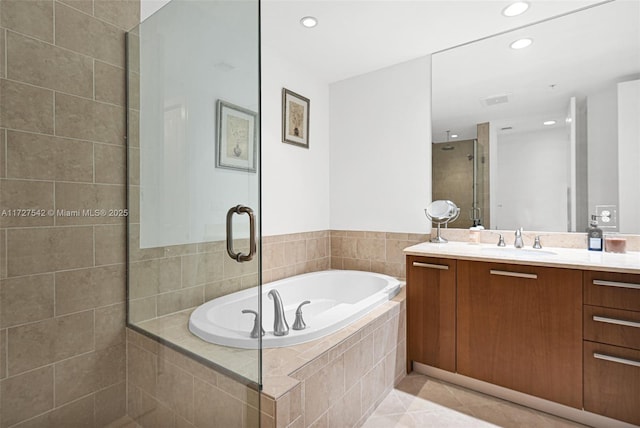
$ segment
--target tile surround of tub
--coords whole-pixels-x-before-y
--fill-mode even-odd
[[[406,351],[406,314],[405,291],[349,326],[329,336],[307,343],[284,348],[263,350],[263,391],[260,397],[260,414],[258,410],[257,392],[174,350],[127,328],[129,415],[142,427],[155,427],[160,421],[202,428],[222,420],[229,426],[254,426],[259,416],[263,427],[347,426],[360,426],[405,373]],[[248,377],[256,377],[257,351],[224,347],[204,342],[189,333],[186,323],[191,310],[181,312],[141,323],[142,327],[201,357],[218,363]]]
[[[4,209],[120,209],[125,207],[124,142],[124,43],[124,32],[139,21],[139,0],[114,2],[103,0],[34,1],[2,0],[0,4],[0,89],[0,206]],[[38,217],[3,216],[0,221],[0,426],[105,426],[126,414],[125,351],[125,302],[124,217],[57,217],[48,215]]]

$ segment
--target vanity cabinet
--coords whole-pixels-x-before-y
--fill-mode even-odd
[[[640,275],[603,272],[586,271],[583,278],[584,284],[584,409],[588,411],[635,424],[640,426]]]
[[[458,260],[457,265],[457,371],[461,374],[525,393],[577,408],[582,408],[582,272],[578,270]]]
[[[415,361],[455,373],[456,365],[456,260],[450,259],[407,256],[407,350],[408,370],[411,371],[411,362]]]

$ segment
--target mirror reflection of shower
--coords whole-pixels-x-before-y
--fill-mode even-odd
[[[488,124],[478,124],[478,138],[463,140],[456,140],[457,135],[450,130],[446,131],[441,141],[434,140],[432,154],[432,166],[433,200],[444,199],[455,200],[460,208],[461,213],[456,226],[462,228],[481,225],[488,229],[488,185],[489,181],[488,156]]]

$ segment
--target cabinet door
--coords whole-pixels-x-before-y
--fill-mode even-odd
[[[577,408],[582,408],[582,272],[575,270],[465,261],[458,261],[457,370],[461,374]]]
[[[445,370],[455,372],[455,345],[456,301],[456,260],[448,259],[407,256],[407,354],[409,371],[411,361],[415,361]]]

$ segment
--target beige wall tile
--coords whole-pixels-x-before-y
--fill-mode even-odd
[[[6,253],[7,255],[6,240],[6,229],[0,229],[0,279],[3,279],[7,277],[7,260]]]
[[[129,95],[129,108],[131,109],[140,110],[140,74],[133,70],[139,68],[139,64],[130,64],[130,72],[128,73]],[[133,56],[138,48],[137,43],[138,45],[137,38],[136,41],[129,44],[130,47],[136,45],[135,48],[132,49],[129,57],[131,62],[137,62],[140,60]]]
[[[161,258],[164,254],[164,247],[145,248],[141,248],[139,239],[140,235],[140,224],[129,224],[129,259],[132,261],[138,261]]]
[[[194,377],[186,371],[181,369],[175,365],[161,359],[159,362],[159,367],[157,379],[157,399],[165,404],[176,413],[189,421],[193,422],[194,414]]]
[[[360,383],[357,383],[349,390],[345,394],[342,399],[337,401],[328,411],[328,426],[332,427],[336,426],[351,427],[356,426],[362,414],[362,404],[361,387]]]
[[[56,45],[90,56],[120,67],[124,67],[124,31],[116,27],[59,3],[55,4],[55,21]]]
[[[4,328],[29,322],[38,321],[53,317],[54,313],[54,283],[53,274],[27,276],[8,279],[3,279],[0,283],[0,328]]]
[[[53,427],[89,427],[94,425],[94,396],[90,395],[79,400],[53,410],[37,417],[16,425],[15,428],[30,428]]]
[[[182,286],[186,287],[219,281],[224,278],[224,273],[223,268],[224,258],[229,257],[220,251],[214,253],[201,253],[182,257]]]
[[[146,298],[130,300],[129,303],[129,318],[130,322],[135,323],[141,322],[147,320],[157,317],[157,296],[155,296]]]
[[[136,148],[129,147],[128,152],[129,160],[128,158],[129,165],[128,176],[130,184],[135,185],[140,185],[140,150]]]
[[[101,267],[67,271],[55,273],[55,291],[56,315],[66,314],[122,302],[125,300],[125,265],[113,265]]]
[[[0,78],[4,78],[6,76],[5,67],[5,33],[4,29],[0,29]]]
[[[124,381],[100,391],[95,394],[95,421],[94,426],[99,427],[105,427],[110,423],[125,415],[126,415],[126,384]]]
[[[114,66],[100,61],[95,61],[95,99],[98,101],[125,106],[125,71],[123,68]],[[111,1],[114,5],[118,6],[118,3]]]
[[[111,264],[116,264],[125,263],[126,229],[124,225],[108,225],[104,226],[94,226],[95,242],[95,262],[96,266]]]
[[[196,426],[200,428],[229,427],[238,427],[242,426],[242,418],[243,406],[241,402],[217,388],[195,378],[194,385],[194,421]]]
[[[329,409],[329,385],[325,378],[326,374],[326,370],[319,370],[319,371],[304,381],[304,393],[305,401],[304,405],[305,419],[307,421],[314,421]]]
[[[3,0],[2,5],[3,9],[0,18],[0,26],[25,34],[32,36],[51,43],[53,42],[53,1],[49,0],[32,0],[28,1],[20,0]]]
[[[323,258],[327,256],[326,251],[325,238],[313,238],[306,241],[306,246],[307,260],[312,260],[320,258]]]
[[[347,270],[352,270],[371,271],[371,261],[367,260],[351,258],[343,258],[343,268]]]
[[[113,0],[95,0],[94,9],[94,13],[96,17],[118,26],[127,31],[140,23],[140,11],[139,0],[122,0],[118,2],[114,2]]]
[[[53,91],[2,79],[0,82],[0,91],[2,94],[2,99],[3,107],[0,111],[0,127],[49,134],[53,134],[54,127],[53,120]]]
[[[139,147],[139,136],[140,118],[140,112],[130,109],[128,111],[129,127],[128,129],[129,131],[127,135],[128,139],[129,147]]]
[[[208,301],[214,298],[230,294],[233,292],[238,291],[242,289],[242,284],[240,278],[232,278],[234,279],[229,279],[207,284],[205,286],[205,301]]]
[[[272,269],[282,267],[289,262],[285,262],[285,243],[281,242],[275,242],[277,243],[265,244],[263,247],[263,265],[265,269]]]
[[[306,242],[302,240],[296,241],[285,242],[284,247],[284,260],[289,264],[295,264],[303,262],[307,260],[306,246]]]
[[[7,78],[67,93],[89,98],[93,98],[93,60],[83,55],[14,33],[7,32]]]
[[[7,335],[7,330],[3,328],[0,332],[0,379],[4,379],[7,375],[6,370],[6,357]]]
[[[69,357],[90,351],[94,348],[93,310],[15,327],[8,329],[8,370],[10,376]]]
[[[195,286],[197,287],[188,288],[178,291],[160,294],[157,298],[157,310],[158,316],[160,316],[197,306],[204,303],[204,286]]]
[[[348,390],[373,367],[373,335],[370,334],[344,353],[345,365],[345,386]]]
[[[7,272],[8,276],[26,275],[59,270],[87,267],[93,265],[93,231],[91,227],[78,227],[74,228],[48,228],[26,229],[7,229]]]
[[[126,184],[126,162],[125,158],[126,150],[123,146],[115,146],[103,144],[94,144],[95,176],[95,183],[122,184]]]
[[[93,182],[93,147],[92,143],[30,133],[7,131],[7,178],[17,178],[85,182]]]
[[[53,197],[53,183],[49,182],[37,181],[9,180],[2,179],[0,182],[0,208],[10,210],[17,210],[18,213],[26,213],[15,216],[0,216],[0,227],[52,226],[54,218],[46,213],[54,208]],[[34,210],[32,211],[20,211],[22,210]],[[38,214],[32,216],[30,213]]]
[[[249,262],[239,263],[229,257],[224,257],[223,260],[224,277],[229,278],[238,277],[251,274],[256,273],[258,264],[256,258]],[[236,251],[241,251],[240,249],[241,247],[236,245],[235,247]]]
[[[123,108],[109,104],[96,102],[75,96],[57,93],[55,99],[55,123],[56,135],[113,144],[124,145],[125,127],[123,119],[124,115]]]
[[[0,382],[0,396],[2,412],[0,412],[0,426],[7,427],[51,409],[54,407],[53,399],[54,395],[53,380],[53,366],[48,366],[20,375],[5,379]]]
[[[125,343],[125,332],[126,310],[124,303],[121,303],[101,308],[95,309],[95,349],[98,350],[108,348],[117,345]]]
[[[82,355],[56,363],[55,368],[55,395],[56,407],[90,393],[124,381],[125,377],[125,345],[119,345],[113,347]]]
[[[384,360],[375,366],[362,378],[361,383],[362,411],[363,413],[372,408],[376,405],[388,386],[385,382],[385,365]]]
[[[124,187],[115,185],[84,184],[76,183],[67,183],[55,182],[55,201],[56,211],[62,210],[81,213],[80,215],[56,216],[56,225],[112,224],[124,223],[126,219],[123,211],[126,205]],[[93,215],[84,215],[84,211],[94,213]]]
[[[165,428],[175,428],[175,414],[166,406],[155,399],[154,397],[150,396],[143,391],[141,394],[140,406],[141,414],[137,420],[140,425],[144,427]]]
[[[56,0],[66,4],[74,8],[84,12],[90,15],[93,15],[93,6],[94,0]]]
[[[385,245],[386,243],[384,239],[374,239],[367,238],[363,239],[357,239],[356,246],[356,254],[357,258],[362,259],[376,260],[383,261],[386,259],[386,252]]]
[[[171,257],[173,258],[148,260],[140,262],[130,263],[129,289],[130,297],[135,298],[145,297],[155,295],[159,293],[181,288],[181,261],[180,257]]]
[[[130,343],[129,342],[127,352],[127,360],[128,382],[136,386],[152,395],[156,395],[157,387],[158,357],[155,354]]]

